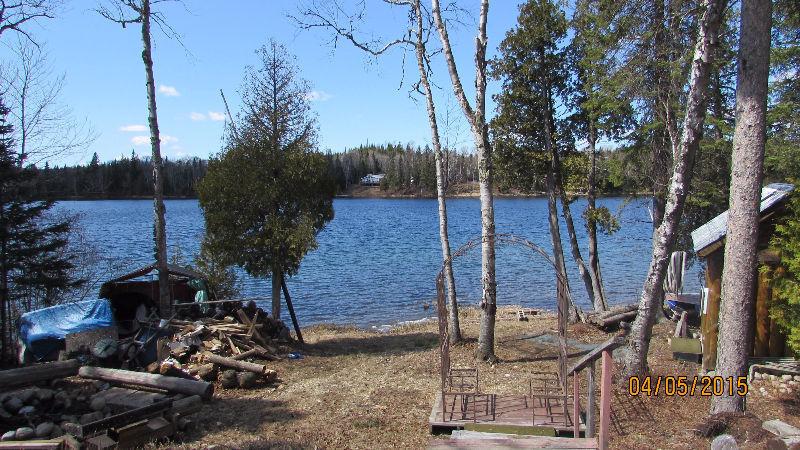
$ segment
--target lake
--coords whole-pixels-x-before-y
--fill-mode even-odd
[[[436,199],[342,199],[334,200],[335,217],[318,236],[319,247],[305,257],[298,275],[287,281],[301,325],[327,322],[371,326],[395,323],[434,315],[433,309],[425,310],[424,305],[435,305],[435,278],[441,266],[441,249],[438,237],[438,212]],[[55,206],[58,211],[77,214],[81,230],[90,240],[100,259],[96,263],[96,273],[107,279],[153,262],[152,200],[109,200],[105,201],[62,201]],[[599,234],[599,250],[606,292],[611,303],[630,303],[638,298],[651,256],[651,227],[645,199],[628,202],[621,198],[604,198],[597,202],[615,212],[621,209],[621,230],[610,236]],[[555,277],[551,268],[541,256],[522,248],[500,246],[497,251],[498,305],[516,304],[534,308],[555,309]],[[546,199],[540,198],[495,199],[496,233],[513,233],[524,237],[551,252]],[[168,249],[171,258],[177,253],[183,263],[190,263],[197,252],[203,235],[203,215],[196,200],[167,200],[166,204]],[[480,233],[479,199],[450,199],[448,205],[451,246],[455,249]],[[476,249],[454,262],[458,298],[461,305],[477,305],[480,299],[480,249]],[[562,222],[562,234],[573,296],[582,307],[589,308],[585,290],[569,251],[566,229]],[[242,296],[269,298],[270,280],[251,278],[242,272]],[[686,272],[686,289],[691,292],[699,288],[698,270],[696,265]],[[576,223],[584,258],[588,257],[582,220]],[[586,201],[578,200],[571,205],[574,218],[579,221]]]

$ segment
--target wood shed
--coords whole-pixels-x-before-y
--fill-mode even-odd
[[[771,286],[772,276],[780,261],[778,253],[769,247],[769,241],[775,230],[776,220],[784,214],[790,194],[794,189],[792,184],[774,183],[764,187],[761,194],[758,251],[758,267],[753,267],[753,271],[758,271],[758,278],[753,328],[755,333],[750,357],[774,357],[791,356],[790,351],[786,344],[786,338],[769,316],[769,310],[773,300]],[[705,264],[705,287],[701,310],[701,326],[702,368],[706,370],[713,370],[716,365],[719,315],[721,300],[721,284],[724,256],[724,246],[727,229],[728,212],[727,210],[691,233],[694,249],[697,255]]]

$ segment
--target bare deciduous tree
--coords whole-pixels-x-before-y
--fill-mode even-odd
[[[429,80],[431,55],[426,46],[433,28],[428,11],[421,5],[420,0],[383,0],[388,4],[407,7],[409,11],[409,23],[406,35],[386,42],[375,40],[362,40],[356,36],[358,32],[354,23],[363,19],[363,13],[347,17],[348,26],[341,25],[341,17],[336,17],[344,14],[342,9],[337,3],[327,3],[327,8],[315,2],[301,10],[301,18],[294,19],[303,30],[318,27],[334,30],[336,38],[344,38],[356,47],[373,56],[378,56],[397,46],[413,49],[419,74],[419,81],[414,84],[414,90],[423,95],[425,99],[434,153],[439,217],[439,233],[442,252],[444,274],[446,279],[449,311],[449,329],[451,342],[456,343],[462,340],[459,322],[455,280],[452,268],[452,258],[449,238],[446,199],[447,175],[446,158],[441,142],[433,94]]]
[[[0,78],[6,87],[5,99],[10,110],[10,117],[14,125],[14,140],[18,148],[19,165],[38,164],[46,160],[67,156],[85,148],[95,140],[96,134],[89,125],[87,120],[78,120],[74,117],[72,109],[59,101],[65,78],[64,74],[56,75],[47,61],[47,55],[41,45],[35,45],[26,40],[21,40],[14,51],[18,60],[0,70]]]
[[[491,148],[485,111],[486,107],[487,68],[486,53],[488,39],[486,30],[488,17],[489,0],[481,0],[475,51],[476,89],[474,106],[470,103],[464,91],[451,46],[446,23],[443,19],[439,0],[432,0],[432,13],[435,25],[440,37],[443,52],[456,98],[470,125],[477,152],[479,164],[479,186],[481,210],[482,258],[482,297],[481,306],[482,312],[477,357],[482,360],[495,360],[494,347],[494,335],[496,312],[495,239],[495,228],[493,198],[493,174]]]
[[[162,14],[151,10],[151,5],[171,0],[122,0],[111,0],[110,4],[101,6],[98,11],[103,17],[125,27],[130,24],[140,24],[143,47],[142,58],[145,67],[148,110],[148,122],[151,136],[154,194],[154,237],[156,245],[156,257],[159,276],[159,309],[162,317],[169,317],[172,309],[169,287],[169,278],[167,270],[167,257],[165,211],[163,196],[163,161],[161,155],[153,64],[151,38],[151,22],[155,22],[164,32],[174,38],[178,38],[177,34],[166,22]]]
[[[645,373],[647,366],[647,357],[652,330],[657,311],[660,310],[661,294],[670,255],[676,241],[678,228],[692,175],[695,157],[702,134],[702,129],[706,113],[706,94],[715,48],[719,38],[719,30],[725,2],[721,0],[704,0],[691,69],[685,117],[680,145],[677,150],[663,219],[654,234],[652,258],[639,300],[638,313],[630,331],[628,348],[625,357],[625,374],[629,376]]]
[[[54,17],[56,9],[63,3],[59,0],[0,0],[0,36],[7,31],[14,31],[23,35],[33,44],[37,45],[29,31],[24,28],[28,22],[34,22],[40,19],[50,19]]]
[[[771,26],[771,2],[767,0],[742,0],[736,100],[736,124],[733,141],[730,205],[727,224],[719,321],[720,326],[716,372],[720,377],[736,379],[747,375],[749,354],[752,348],[755,304],[755,289],[760,215],[759,210],[766,136],[766,113],[769,71]],[[737,395],[715,396],[712,400],[711,413],[743,412],[744,398]]]

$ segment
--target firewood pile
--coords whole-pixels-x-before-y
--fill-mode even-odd
[[[264,362],[278,360],[291,339],[288,330],[282,321],[270,318],[260,309],[252,307],[250,315],[245,309],[239,309],[235,312],[236,318],[229,316],[219,319],[207,318],[195,321],[171,320],[170,325],[175,332],[171,341],[166,344],[169,357],[148,366],[148,372],[188,378],[195,378],[211,382],[219,381],[220,386],[224,388],[250,388],[259,383],[268,383],[276,379],[277,373],[265,366]]]
[[[620,305],[614,306],[605,311],[587,314],[587,322],[603,329],[607,329],[625,328],[625,326],[635,319],[638,312],[638,304],[631,304],[629,305]]]
[[[0,448],[74,449],[85,448],[131,448],[143,445],[150,441],[170,437],[189,428],[192,422],[189,416],[200,409],[203,399],[212,397],[213,386],[209,383],[114,369],[105,369],[87,366],[80,367],[77,360],[48,363],[0,372],[1,389],[13,389],[0,394]]]

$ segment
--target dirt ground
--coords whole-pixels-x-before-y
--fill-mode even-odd
[[[383,333],[338,326],[313,326],[302,331],[307,344],[299,350],[305,358],[268,363],[280,374],[277,383],[248,390],[217,390],[214,400],[193,416],[193,430],[165,446],[187,448],[425,448],[433,437],[429,434],[428,419],[438,387],[438,338],[436,321],[405,326]],[[702,397],[630,397],[626,382],[617,376],[612,404],[612,449],[687,449],[708,448],[711,439],[697,434],[707,421],[710,399]],[[557,349],[522,338],[545,332],[556,332],[555,318],[549,314],[531,317],[528,322],[519,322],[511,309],[501,309],[498,313],[496,348],[500,363],[479,365],[482,390],[500,393],[525,393],[530,373],[557,370]],[[747,400],[748,416],[717,421],[716,433],[725,432],[734,435],[742,449],[766,448],[760,421],[777,418],[800,427],[800,399],[797,393],[777,395],[777,389],[770,388],[769,398],[760,393],[750,394]],[[656,326],[651,348],[650,363],[654,376],[696,375],[699,365],[673,360],[666,344],[671,327],[669,322]],[[461,323],[467,342],[452,348],[453,366],[473,366],[478,328],[478,311],[462,310]],[[610,336],[588,325],[578,324],[570,327],[569,338],[586,343],[600,343]]]

